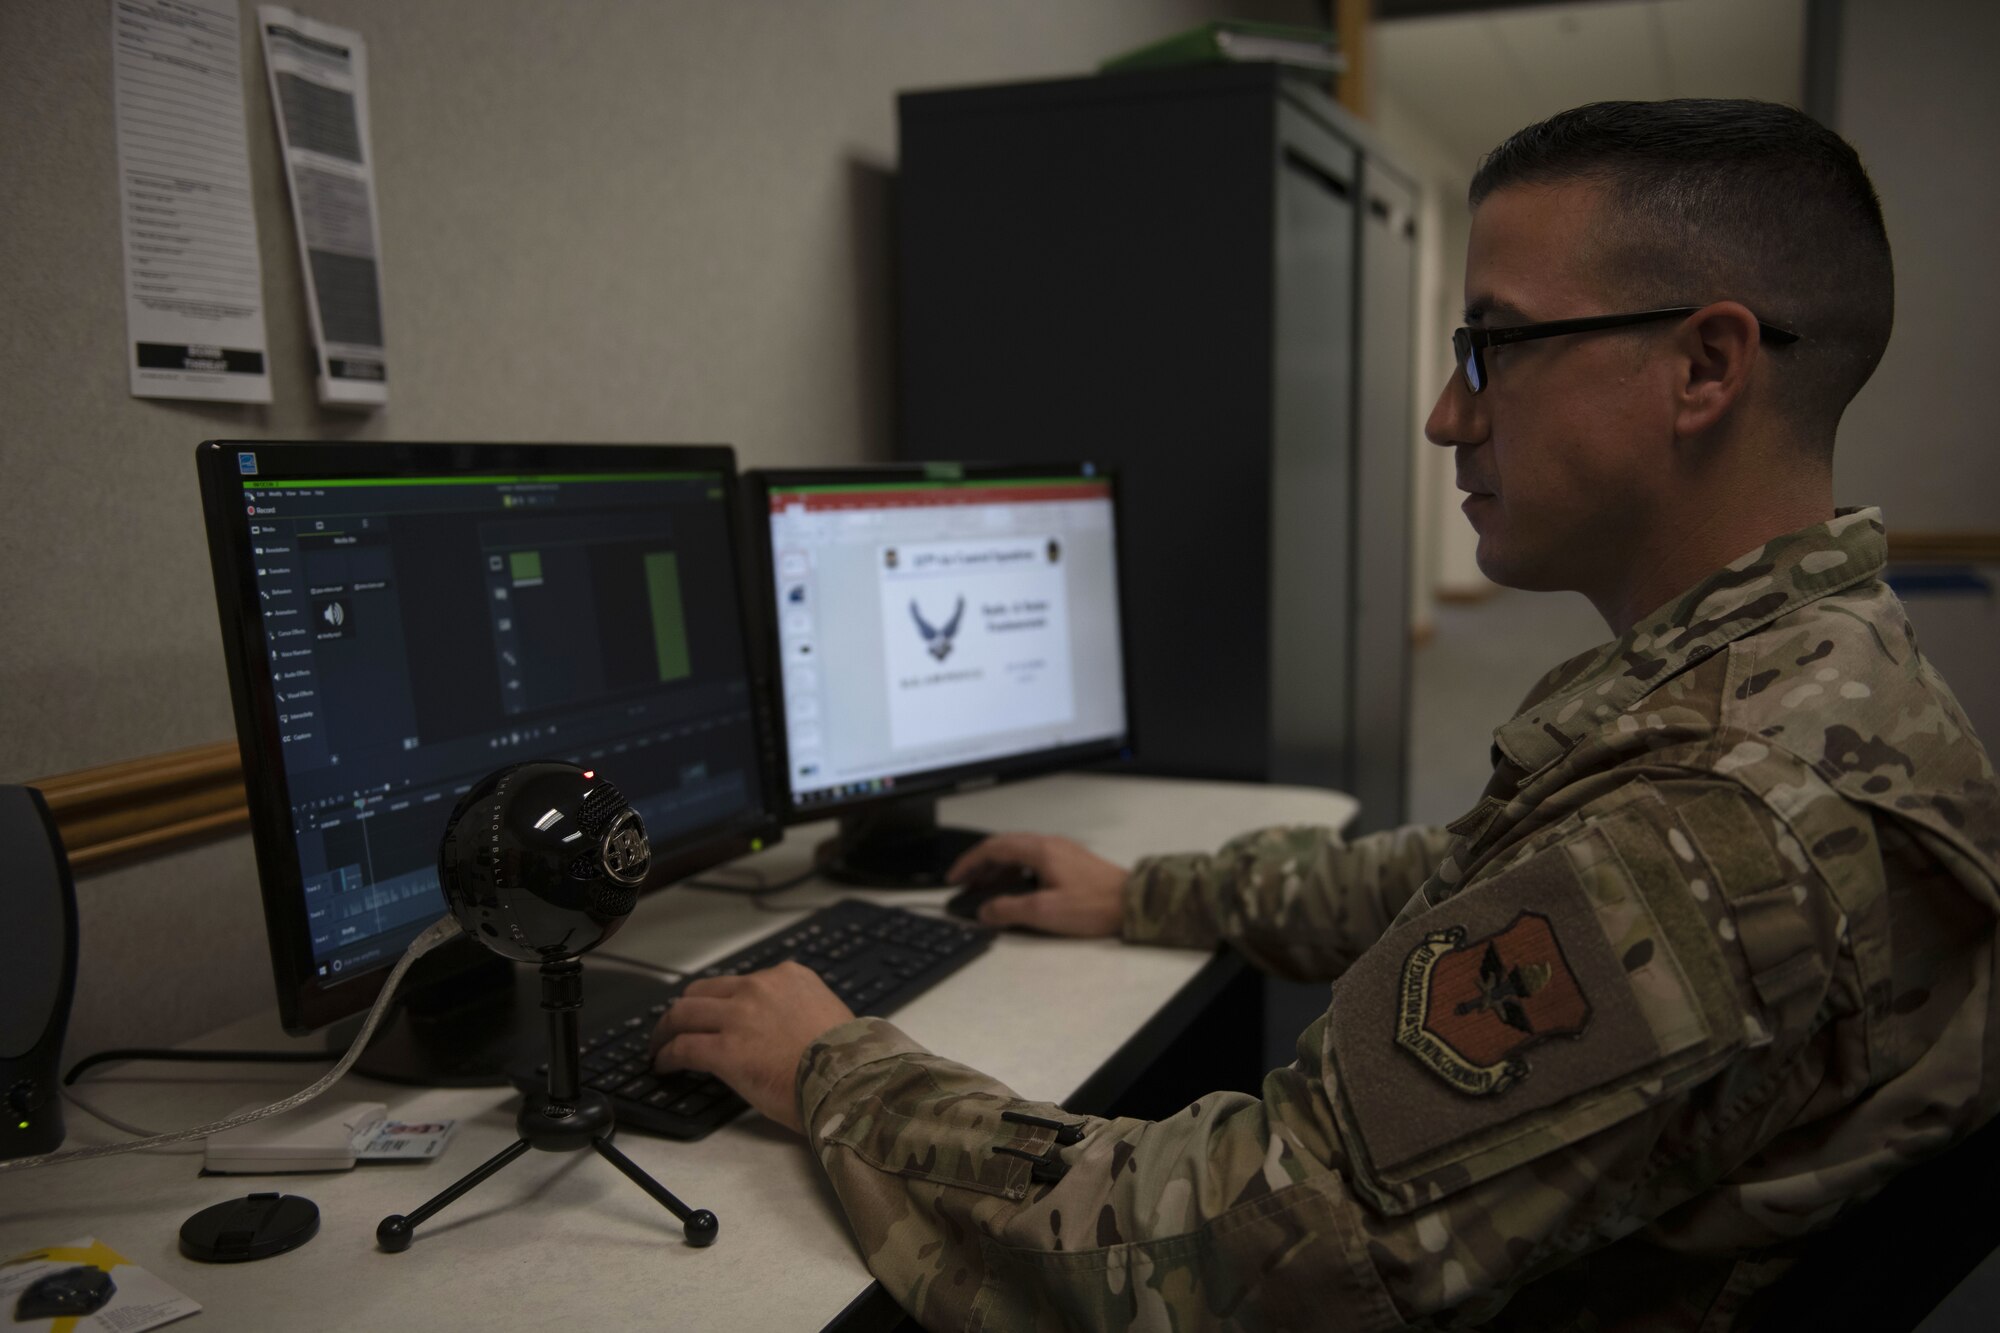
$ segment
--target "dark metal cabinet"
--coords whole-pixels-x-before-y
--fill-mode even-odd
[[[1158,773],[1327,785],[1356,793],[1368,828],[1402,818],[1407,654],[1412,187],[1367,147],[1366,135],[1313,86],[1255,64],[903,95],[898,229],[900,457],[913,460],[1100,460],[1124,478],[1130,675],[1141,769]]]

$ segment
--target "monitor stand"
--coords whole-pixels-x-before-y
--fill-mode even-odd
[[[946,873],[958,858],[988,835],[984,831],[938,825],[936,798],[904,798],[839,817],[839,833],[816,847],[815,858],[818,872],[835,881],[866,887],[924,889],[946,886]]]
[[[535,966],[510,962],[469,940],[458,939],[441,946],[414,964],[397,999],[354,1068],[356,1073],[392,1083],[436,1087],[507,1086],[509,1070],[532,1069],[546,1059],[548,1037]],[[611,965],[587,963],[588,983],[581,1021],[584,1031],[594,1033],[613,1020],[643,1009],[669,989],[664,978]],[[360,1019],[351,1019],[329,1028],[329,1050],[343,1053],[359,1030]]]

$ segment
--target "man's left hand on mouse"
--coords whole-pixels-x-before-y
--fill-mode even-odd
[[[1042,887],[1034,892],[991,899],[980,908],[977,920],[988,926],[1025,926],[1049,934],[1079,937],[1118,936],[1123,915],[1123,893],[1128,870],[1095,854],[1071,838],[1025,833],[1008,833],[989,837],[963,855],[947,872],[949,882],[963,884],[994,863],[1020,865],[1036,873]]]

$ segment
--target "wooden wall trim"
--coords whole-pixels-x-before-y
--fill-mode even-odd
[[[51,809],[73,873],[86,873],[242,830],[249,820],[238,749],[234,741],[184,749],[36,780],[26,784],[38,788]]]
[[[1373,120],[1373,91],[1369,55],[1369,0],[1332,0],[1338,49],[1346,61],[1345,70],[1335,79],[1336,99],[1347,110],[1362,120]]]
[[[1887,535],[1888,557],[1894,561],[1956,563],[1963,564],[2000,564],[2000,532],[1902,532],[1891,530]]]

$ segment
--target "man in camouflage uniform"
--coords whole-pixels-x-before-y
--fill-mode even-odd
[[[855,1019],[800,967],[696,984],[662,1024],[661,1062],[717,1070],[767,1114],[806,1133],[883,1284],[928,1327],[985,1329],[1398,1327],[1405,1323],[1710,1329],[1742,1326],[1801,1238],[1985,1121],[2000,1101],[1995,926],[2000,910],[2000,800],[1987,759],[1881,577],[1885,536],[1878,512],[1832,507],[1833,426],[1887,344],[1889,254],[1873,192],[1848,146],[1796,112],[1759,103],[1681,103],[1582,107],[1515,135],[1477,178],[1459,367],[1426,432],[1455,451],[1484,570],[1510,586],[1583,590],[1617,637],[1551,671],[1493,738],[1494,773],[1482,801],[1445,830],[1403,830],[1344,844],[1327,829],[1264,829],[1210,854],[1151,858],[1128,873],[1063,840],[1009,834],[967,857],[1033,863],[1048,888],[987,907],[992,921],[1191,948],[1230,944],[1275,973],[1332,981],[1331,1005],[1256,1096],[1213,1094],[1160,1123],[1072,1116],[921,1048],[883,1020]]]

